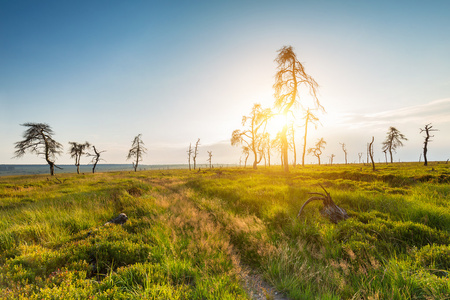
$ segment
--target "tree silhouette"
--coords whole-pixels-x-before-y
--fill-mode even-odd
[[[296,147],[295,142],[295,135],[294,122],[291,122],[289,127],[290,145],[292,146],[293,156],[294,154],[293,163],[293,164],[294,169],[297,163]]]
[[[303,118],[305,121],[305,130],[303,147],[302,160],[302,166],[304,166],[305,162],[306,147],[307,141],[308,123],[310,123],[314,124],[316,129],[317,129],[317,122],[320,120],[312,113],[310,108],[308,108],[304,117]]]
[[[322,155],[322,151],[325,147],[326,143],[327,142],[322,139],[324,138],[320,138],[315,145],[315,147],[312,147],[308,149],[308,154],[311,154],[317,157],[318,159],[318,163],[320,166],[320,155]]]
[[[86,153],[85,150],[90,147],[90,145],[87,141],[83,144],[75,142],[69,142],[70,146],[69,153],[71,156],[71,158],[75,158],[75,165],[77,168],[77,174],[81,173],[80,172],[80,168],[79,170],[81,156]]]
[[[389,130],[387,133],[386,139],[383,143],[383,149],[382,147],[383,152],[385,150],[389,151],[391,164],[392,162],[393,164],[393,156],[392,152],[394,151],[395,152],[397,148],[398,147],[403,146],[402,140],[407,140],[407,139],[399,130],[394,127],[390,126]]]
[[[345,164],[347,164],[347,150],[345,144],[346,143],[340,143],[340,144],[345,155]]]
[[[106,152],[106,150],[102,151],[97,151],[96,147],[94,146],[92,146],[93,150],[94,150],[94,154],[88,153],[85,154],[89,157],[92,157],[91,163],[93,164],[92,173],[95,173],[95,169],[98,162],[104,159],[100,159],[101,153]]]
[[[333,160],[335,156],[334,154],[331,154],[330,159],[330,165],[332,165],[333,164]]]
[[[209,157],[207,161],[209,162],[209,167],[211,170],[212,166],[212,151],[207,151]]]
[[[14,158],[22,157],[26,152],[34,153],[39,156],[44,156],[45,160],[49,164],[51,177],[53,176],[55,167],[60,168],[55,165],[56,155],[60,155],[62,152],[63,146],[59,143],[55,141],[52,137],[54,133],[50,126],[44,123],[25,123],[20,125],[29,128],[24,132],[23,136],[24,140],[15,143],[15,147],[16,149]]]
[[[323,108],[320,104],[316,95],[318,87],[317,82],[305,72],[303,65],[299,62],[291,46],[284,46],[278,51],[278,55],[275,61],[277,64],[277,72],[275,76],[275,84],[273,85],[275,92],[275,107],[280,110],[287,119],[288,113],[291,113],[294,106],[299,104],[300,97],[299,88],[303,85],[309,89],[309,93],[313,98],[315,106],[323,110]],[[282,150],[283,163],[285,172],[289,172],[288,159],[288,146],[287,134],[288,126],[286,121],[286,124],[281,132],[280,138],[282,146],[281,152]]]
[[[196,169],[196,160],[198,153],[198,147],[200,144],[199,145],[200,141],[200,138],[198,138],[198,139],[195,146],[193,154],[194,170]]]
[[[247,146],[243,146],[242,148],[242,152],[245,156],[244,168],[246,168],[247,161],[250,154],[250,151],[248,147]]]
[[[134,139],[132,143],[132,147],[129,151],[127,158],[128,159],[136,159],[134,160],[136,161],[132,162],[135,173],[137,170],[138,164],[142,159],[143,154],[145,154],[147,150],[144,146],[144,143],[141,138],[142,134],[138,134]]]
[[[431,123],[427,124],[426,124],[424,129],[421,129],[420,127],[420,133],[425,132],[426,134],[425,138],[423,151],[424,159],[424,166],[426,166],[428,165],[427,156],[427,151],[428,151],[427,147],[429,142],[431,142],[430,138],[433,137],[434,137],[434,135],[430,135],[430,132],[434,131],[438,131],[438,129],[432,129]]]
[[[188,156],[189,170],[191,170],[191,157],[193,153],[193,150],[191,146],[191,144],[190,142],[189,149],[187,150]]]
[[[374,154],[373,145],[374,141],[374,137],[372,137],[372,141],[369,144],[368,149],[368,153],[370,157],[372,163],[373,171],[375,171],[375,165],[373,155]]]
[[[259,164],[263,156],[264,151],[263,146],[264,139],[265,127],[269,118],[271,117],[271,113],[270,109],[263,109],[260,104],[254,104],[251,112],[249,116],[243,116],[242,121],[242,126],[248,126],[246,129],[233,131],[231,139],[231,145],[234,146],[245,144],[254,155],[253,169],[257,169],[257,164]]]

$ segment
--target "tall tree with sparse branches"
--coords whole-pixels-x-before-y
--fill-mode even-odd
[[[373,171],[377,170],[375,169],[374,156],[373,158],[374,154],[373,144],[374,142],[374,137],[372,137],[372,141],[368,144],[368,153],[370,157],[372,164]]]
[[[211,170],[212,166],[212,151],[207,151],[209,157],[207,161],[209,162],[209,167]]]
[[[138,134],[134,139],[132,143],[132,147],[129,151],[128,156],[127,154],[127,159],[134,159],[136,160],[132,162],[134,170],[136,173],[139,162],[140,161],[142,161],[142,155],[146,153],[147,149],[144,147],[144,143],[141,138],[142,134]]]
[[[75,165],[77,168],[77,174],[80,174],[80,167],[79,169],[80,164],[81,156],[85,154],[86,148],[87,150],[90,146],[91,145],[87,142],[86,142],[83,144],[75,142],[69,142],[70,145],[69,154],[72,156],[70,157],[75,159]]]
[[[53,138],[54,133],[52,129],[48,124],[42,123],[26,123],[21,125],[28,128],[23,135],[24,140],[15,143],[15,158],[22,157],[27,151],[35,154],[39,156],[43,156],[48,164],[49,164],[51,177],[53,176],[55,167],[60,168],[55,165],[56,156],[61,154],[63,147],[61,143],[56,142]]]
[[[100,159],[101,153],[106,152],[106,150],[100,151],[98,151],[94,145],[92,147],[94,151],[94,154],[89,153],[85,154],[89,157],[92,157],[91,163],[93,164],[92,173],[95,173],[95,169],[99,161],[104,159]]]
[[[308,149],[308,154],[311,154],[317,157],[319,166],[321,164],[320,157],[322,155],[322,151],[325,147],[326,143],[327,144],[325,140],[322,139],[324,138],[320,138],[315,145],[315,147],[312,147]]]
[[[191,157],[193,153],[193,148],[192,150],[191,142],[187,151],[188,155],[188,158],[189,170],[191,170]]]
[[[281,141],[283,162],[285,172],[289,172],[288,159],[288,152],[289,144],[287,138],[287,132],[288,128],[287,119],[289,113],[293,113],[293,108],[300,103],[300,97],[299,88],[303,86],[307,87],[316,107],[324,111],[324,109],[318,101],[317,94],[318,84],[311,76],[306,73],[303,65],[298,60],[291,46],[284,46],[278,51],[278,55],[275,61],[277,64],[277,72],[275,76],[275,84],[273,85],[275,92],[275,107],[280,110],[286,119],[286,124],[282,129],[280,137]]]
[[[392,152],[395,152],[397,148],[403,146],[402,140],[406,141],[407,140],[408,140],[399,130],[394,127],[391,126],[388,131],[387,134],[385,141],[383,142],[383,146],[382,151],[386,150],[389,152],[390,156],[390,162],[393,163],[393,156]]]
[[[318,117],[313,114],[310,108],[309,107],[306,111],[305,115],[303,118],[305,121],[305,126],[304,141],[303,146],[302,161],[302,165],[303,167],[305,163],[305,159],[307,140],[308,124],[310,123],[314,125],[317,130],[317,122],[319,121]]]
[[[194,169],[195,171],[196,167],[196,160],[198,153],[198,147],[200,144],[200,139],[199,137],[197,141],[192,155],[193,155]]]
[[[340,144],[345,155],[345,164],[347,164],[347,151],[345,143],[340,143]]]
[[[428,143],[431,142],[430,138],[434,137],[434,135],[430,135],[430,132],[434,131],[438,131],[438,129],[433,129],[433,126],[431,126],[431,123],[425,125],[424,129],[420,128],[420,133],[425,132],[426,136],[425,137],[423,150],[424,160],[424,166],[426,166],[428,165],[427,156],[428,147]]]
[[[247,116],[243,116],[242,121],[242,126],[248,126],[242,130],[236,129],[238,130],[233,131],[231,139],[231,145],[234,146],[241,145],[245,145],[253,152],[254,156],[253,169],[257,169],[257,164],[259,164],[263,157],[264,151],[263,147],[264,145],[264,139],[265,127],[269,118],[271,117],[271,113],[270,109],[263,109],[260,104],[254,104],[251,113]]]

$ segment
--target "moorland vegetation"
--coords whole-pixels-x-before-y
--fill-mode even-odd
[[[371,166],[359,164],[295,167],[288,174],[278,166],[256,170],[239,168],[210,169],[198,171],[176,170],[82,174],[63,174],[51,177],[43,175],[6,177],[0,179],[0,299],[251,299],[256,292],[244,284],[251,274],[258,274],[269,285],[289,299],[448,299],[450,292],[450,164],[430,162],[427,168],[418,163],[379,164],[375,173]],[[310,203],[297,219],[300,208],[311,192],[322,192],[319,184],[323,185],[337,204],[348,212],[350,218],[334,224],[319,215],[320,202]],[[124,225],[104,224],[120,213],[125,213],[129,219]],[[267,299],[275,299],[274,290],[264,290]]]

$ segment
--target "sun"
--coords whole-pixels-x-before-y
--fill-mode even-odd
[[[273,139],[276,137],[277,133],[281,132],[283,128],[286,124],[286,118],[284,115],[276,114],[278,115],[274,115],[270,120],[269,118],[266,128],[266,133],[267,131],[270,135],[271,139]]]

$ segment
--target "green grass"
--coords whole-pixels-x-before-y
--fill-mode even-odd
[[[178,170],[103,173],[82,175],[60,174],[57,179],[42,175],[32,176],[0,177],[0,299],[249,299],[243,283],[244,269],[261,274],[267,282],[291,299],[450,299],[450,199],[450,165],[435,162],[426,167],[413,163],[396,164],[378,164],[376,173],[364,165],[313,166],[299,167],[286,174],[278,167],[257,170],[232,168],[196,171]],[[310,192],[321,192],[320,183],[330,192],[335,202],[349,212],[351,218],[334,225],[319,215],[320,203],[316,202],[307,206],[300,220],[295,217]],[[123,225],[102,225],[123,211],[130,220]]]

